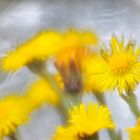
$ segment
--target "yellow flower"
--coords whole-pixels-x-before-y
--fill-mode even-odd
[[[20,45],[13,51],[9,51],[5,57],[3,58],[2,63],[3,69],[7,71],[10,70],[16,70],[26,65],[28,65],[35,61],[40,60],[45,60],[49,57],[55,54],[61,49],[64,47],[71,47],[80,46],[84,44],[90,45],[91,44],[96,44],[97,40],[97,38],[95,34],[88,32],[82,32],[74,30],[69,30],[65,32],[65,33],[53,31],[44,31],[39,33],[35,36],[28,40],[24,43]]]
[[[40,33],[28,40],[24,43],[20,45],[16,48],[16,50],[8,52],[8,53],[3,59],[3,69],[6,70],[16,70],[26,65],[31,63],[36,60],[44,60],[48,57],[56,53],[60,48],[60,44],[62,41],[62,36],[60,33],[53,31],[44,31]]]
[[[61,87],[62,91],[64,88],[64,84],[62,78],[59,73],[57,73],[54,75],[54,79],[57,83],[60,89]]]
[[[99,108],[97,104],[95,104],[89,103],[87,107],[85,106],[87,105],[82,104],[78,107],[72,107],[74,108],[70,110],[70,119],[69,121],[71,125],[73,125],[78,132],[81,137],[83,134],[90,135],[91,135],[95,133],[101,129],[106,128],[112,128],[114,127],[114,123],[112,122],[111,115],[107,107],[101,106]]]
[[[62,80],[64,83],[66,91],[71,92],[79,92],[82,88],[82,71],[81,64],[84,58],[92,54],[91,53],[89,47],[91,45],[97,45],[98,41],[98,39],[95,33],[84,31],[79,32],[75,30],[68,30],[64,35],[63,47],[58,52],[56,55],[55,59],[55,63],[56,67],[62,78]]]
[[[44,104],[44,103],[48,103],[54,105],[56,105],[58,102],[58,98],[57,93],[54,92],[56,91],[54,91],[46,80],[39,80],[35,82],[30,88],[27,93],[27,95],[29,99],[31,102],[31,106],[34,108],[38,107]]]
[[[86,45],[96,45],[98,44],[98,40],[99,40],[97,36],[94,32],[88,31],[82,31],[84,30],[80,31],[79,29],[79,31],[75,29],[71,29],[67,30],[64,34],[64,39],[62,45],[63,43],[63,46],[68,48],[71,47],[84,47]]]
[[[140,140],[140,120],[139,118],[137,125],[136,126],[132,128],[128,128],[127,131],[129,132],[129,136],[130,140]]]
[[[87,138],[93,136],[99,131],[102,129],[109,128],[114,128],[114,124],[111,118],[111,115],[107,107],[101,106],[100,107],[96,104],[89,103],[87,107],[85,106],[87,105],[81,104],[81,105],[77,107],[78,106],[73,107],[70,111],[70,115],[69,124],[65,127],[58,127],[56,134],[54,136],[54,140],[61,140],[59,139],[63,138],[63,140],[67,140],[67,136],[69,139],[70,140],[81,140],[85,138]]]
[[[7,97],[6,97],[2,99],[0,99],[0,138],[4,138],[2,137],[10,135],[16,130],[16,128],[19,126],[25,123],[29,118],[29,112],[30,114],[32,110],[31,109],[29,105],[28,99],[27,101],[26,98],[18,96],[9,96]]]
[[[113,36],[111,41],[111,45],[110,46],[111,50],[110,52],[107,50],[102,50],[101,53],[101,57],[97,58],[92,58],[92,57],[84,62],[84,66],[85,82],[87,82],[87,87],[92,90],[92,87],[96,87],[97,90],[101,92],[103,92],[106,90],[113,90],[117,87],[120,93],[121,93],[125,90],[126,92],[134,90],[136,86],[140,80],[140,62],[138,58],[138,53],[136,49],[135,51],[135,46],[133,42],[133,41],[130,40],[125,47],[123,39],[120,41],[117,40],[116,36]]]
[[[72,127],[61,127],[61,126],[57,128],[57,132],[55,134],[53,138],[53,140],[79,140],[78,136],[77,135],[75,129],[74,131],[74,127],[70,126]]]
[[[78,48],[75,47],[71,48],[66,48],[62,50],[61,51],[56,57],[56,59],[55,63],[59,73],[61,77],[65,87],[66,91],[71,92],[77,92],[81,90],[82,88],[82,76],[81,78],[82,74],[81,63],[82,59],[84,59],[84,57],[88,56],[89,51],[88,53],[86,49],[87,48]]]

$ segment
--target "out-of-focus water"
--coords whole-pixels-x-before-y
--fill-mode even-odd
[[[120,35],[125,34],[123,35],[127,38],[131,36],[135,38],[137,43],[140,43],[140,0],[37,0],[0,0],[0,57],[8,50],[14,47],[19,43],[25,40],[39,31],[47,28],[51,28],[64,29],[68,27],[87,28],[94,30],[96,30],[99,35],[103,41],[107,41],[113,33]],[[60,123],[59,117],[56,113],[52,108],[46,106],[34,114],[34,118],[29,125],[21,127],[20,132],[23,140],[49,140],[54,130],[56,125]],[[120,99],[118,94],[116,91],[113,95],[107,94],[106,96],[110,109],[113,113],[113,117],[117,123],[117,128],[121,129],[123,133],[124,140],[128,137],[124,130],[127,127],[133,126],[136,121],[134,117],[130,112],[127,105]],[[26,68],[19,71],[14,74],[8,74],[1,73],[0,76],[0,90],[1,96],[12,92],[21,92],[30,82],[34,77]],[[104,130],[101,134],[101,140],[110,140]],[[140,99],[139,88],[136,91],[139,100]],[[92,97],[85,97],[83,100],[86,102]],[[96,100],[93,98],[91,99],[94,101]]]

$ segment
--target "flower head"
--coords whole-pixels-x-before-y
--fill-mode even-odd
[[[73,127],[61,127],[61,126],[57,128],[57,132],[55,134],[53,138],[53,140],[81,140],[79,139],[78,138],[78,137],[76,133],[76,132]]]
[[[16,70],[35,61],[38,60],[45,60],[50,56],[56,53],[60,48],[60,44],[62,41],[62,35],[59,33],[55,31],[43,31],[38,34],[17,47],[16,50],[8,52],[6,56],[3,59],[3,69],[6,70]]]
[[[91,87],[95,87],[99,90],[97,91],[103,92],[106,90],[113,90],[117,87],[120,93],[121,93],[125,90],[126,92],[134,90],[136,86],[140,80],[140,62],[138,58],[138,53],[136,49],[135,51],[135,45],[133,41],[131,40],[130,40],[125,47],[123,39],[120,41],[117,40],[116,36],[113,36],[111,41],[111,45],[110,46],[111,50],[110,52],[107,50],[102,50],[101,53],[101,57],[97,58],[91,58],[84,62],[84,68],[85,76],[88,88],[91,89],[93,88]]]
[[[82,104],[78,107],[72,107],[74,108],[70,110],[70,118],[69,123],[74,126],[81,136],[84,134],[89,135],[91,135],[95,133],[101,129],[108,128],[113,128],[114,126],[114,124],[111,118],[111,115],[107,107],[101,106],[99,108],[97,104],[95,104],[89,103],[87,107],[85,106],[87,105]]]
[[[80,106],[76,107],[76,106],[71,109],[70,111],[70,115],[69,122],[68,126],[64,127],[58,127],[56,134],[54,137],[54,140],[59,140],[60,138],[64,138],[64,140],[68,137],[71,140],[84,140],[84,138],[88,138],[93,136],[99,131],[102,129],[109,128],[114,128],[114,124],[111,118],[111,115],[107,107],[102,106],[98,107],[98,106],[99,105],[90,103],[86,108],[86,105],[82,104]]]
[[[97,37],[93,34],[89,32],[79,32],[75,30],[69,30],[65,32],[64,33],[55,31],[44,31],[39,33],[35,36],[20,45],[13,51],[9,51],[5,57],[3,58],[2,65],[4,70],[16,70],[26,65],[28,65],[35,61],[45,60],[49,57],[54,55],[55,54],[61,49],[64,47],[71,47],[80,46],[80,47],[84,44],[90,45],[91,44],[96,44],[97,40]]]
[[[0,116],[0,138],[4,137],[5,136],[11,135],[16,129],[19,126],[25,123],[29,118],[29,112],[30,114],[32,110],[31,109],[29,105],[28,99],[27,101],[26,98],[18,96],[11,96],[9,97],[10,96],[6,97],[0,100],[0,113],[1,111]]]
[[[81,62],[83,58],[84,60],[84,57],[88,56],[88,53],[86,49],[84,48],[66,48],[62,50],[61,51],[56,57],[56,59],[55,63],[59,73],[61,77],[65,87],[65,90],[71,93],[73,92],[77,92],[81,91],[82,87],[82,75]]]
[[[136,126],[132,128],[128,128],[127,130],[129,134],[130,140],[139,140],[140,138],[140,119],[139,119]]]
[[[64,39],[62,45],[63,43],[63,46],[68,48],[71,47],[84,47],[86,45],[97,45],[98,43],[98,39],[97,35],[93,32],[89,31],[78,30],[74,29],[71,29],[67,30],[64,34]]]
[[[65,86],[66,91],[70,92],[70,93],[74,92],[78,92],[81,91],[82,87],[82,69],[81,64],[84,58],[88,57],[91,54],[89,48],[87,48],[91,45],[95,45],[98,43],[98,39],[95,33],[84,31],[79,32],[75,30],[68,30],[64,35],[64,39],[63,43],[62,43],[64,47],[56,54],[55,60],[55,64],[57,69],[61,76]]]
[[[55,105],[58,103],[58,98],[57,93],[54,92],[56,91],[54,91],[46,80],[39,80],[35,82],[30,88],[27,93],[27,95],[31,103],[31,107],[32,105],[33,107],[34,108],[38,107],[44,104],[45,103],[47,103]]]

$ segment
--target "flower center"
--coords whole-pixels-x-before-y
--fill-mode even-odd
[[[121,75],[127,73],[134,61],[134,59],[131,55],[127,54],[118,54],[113,56],[112,56],[109,61],[109,66],[112,72],[117,75]]]

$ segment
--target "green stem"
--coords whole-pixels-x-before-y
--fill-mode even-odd
[[[46,69],[45,63],[43,61],[35,60],[31,63],[30,63],[27,65],[30,71],[41,77],[43,79],[47,80],[47,82],[49,82],[52,87],[58,94],[60,98],[64,96],[62,95],[63,93],[61,89],[57,84],[57,83],[52,76]]]
[[[62,89],[61,91],[61,89],[58,85],[54,78],[53,77],[46,69],[45,63],[43,61],[35,60],[34,62],[30,63],[27,65],[30,71],[34,73],[43,79],[45,79],[48,83],[49,81],[49,83],[53,90],[57,93],[59,100],[59,106],[58,104],[57,108],[62,115],[63,115],[63,119],[66,120],[68,116],[68,102],[66,102],[67,98],[67,93],[66,95]]]
[[[121,136],[120,132],[118,133],[113,129],[108,129],[108,133],[111,139],[112,140],[122,140],[122,136]],[[96,98],[100,105],[107,105],[104,94],[102,93],[96,93],[98,94],[94,94]]]
[[[98,94],[94,94],[96,98],[100,105],[106,105],[106,101],[104,95],[101,93],[96,93]]]
[[[40,61],[37,60],[32,63],[28,64],[28,68],[34,73],[41,77],[41,78],[46,80],[46,81],[50,83],[50,85],[55,92],[57,93],[59,100],[59,105],[57,107],[58,111],[62,114],[63,118],[63,121],[61,122],[66,122],[68,118],[69,114],[69,108],[74,104],[76,104],[80,102],[79,99],[80,95],[79,93],[77,97],[74,96],[78,94],[73,95],[73,96],[68,94],[63,90],[59,87],[58,83],[57,83],[52,75],[46,70],[45,63],[41,61]]]
[[[61,103],[59,103],[56,108],[57,111],[61,117],[60,117],[62,125],[63,124],[65,124],[67,122],[68,118],[68,111],[66,106],[65,106]]]
[[[116,132],[116,131],[112,129],[113,130],[108,130],[108,133],[111,139],[112,140],[122,140],[122,136],[120,131],[118,132]]]
[[[60,89],[57,83],[54,79],[53,76],[51,76],[48,72],[44,72],[39,75],[44,79],[48,81],[46,82],[49,82],[51,86],[55,91],[57,94],[59,98],[59,103],[58,107],[57,107],[59,111],[60,111],[63,116],[63,121],[66,122],[68,117],[68,112],[70,105],[68,99],[68,97],[66,93]]]
[[[81,94],[82,93],[77,93],[70,95],[71,94],[68,95],[69,99],[69,103],[71,107],[75,105],[79,105],[80,104],[82,99]]]
[[[18,140],[15,133],[11,133],[13,134],[9,135],[10,140]]]
[[[130,92],[126,95],[122,94],[121,97],[128,105],[131,111],[135,116],[137,119],[140,115],[140,111],[137,103],[137,99],[134,93],[132,92]]]
[[[97,132],[96,134],[95,134],[90,138],[87,140],[99,140],[99,136]]]
[[[122,135],[120,130],[117,134],[116,140],[122,140],[122,138],[123,140]]]
[[[98,133],[96,133],[92,135],[91,136],[85,135],[81,136],[83,137],[79,136],[78,139],[79,140],[99,140],[99,136]]]

